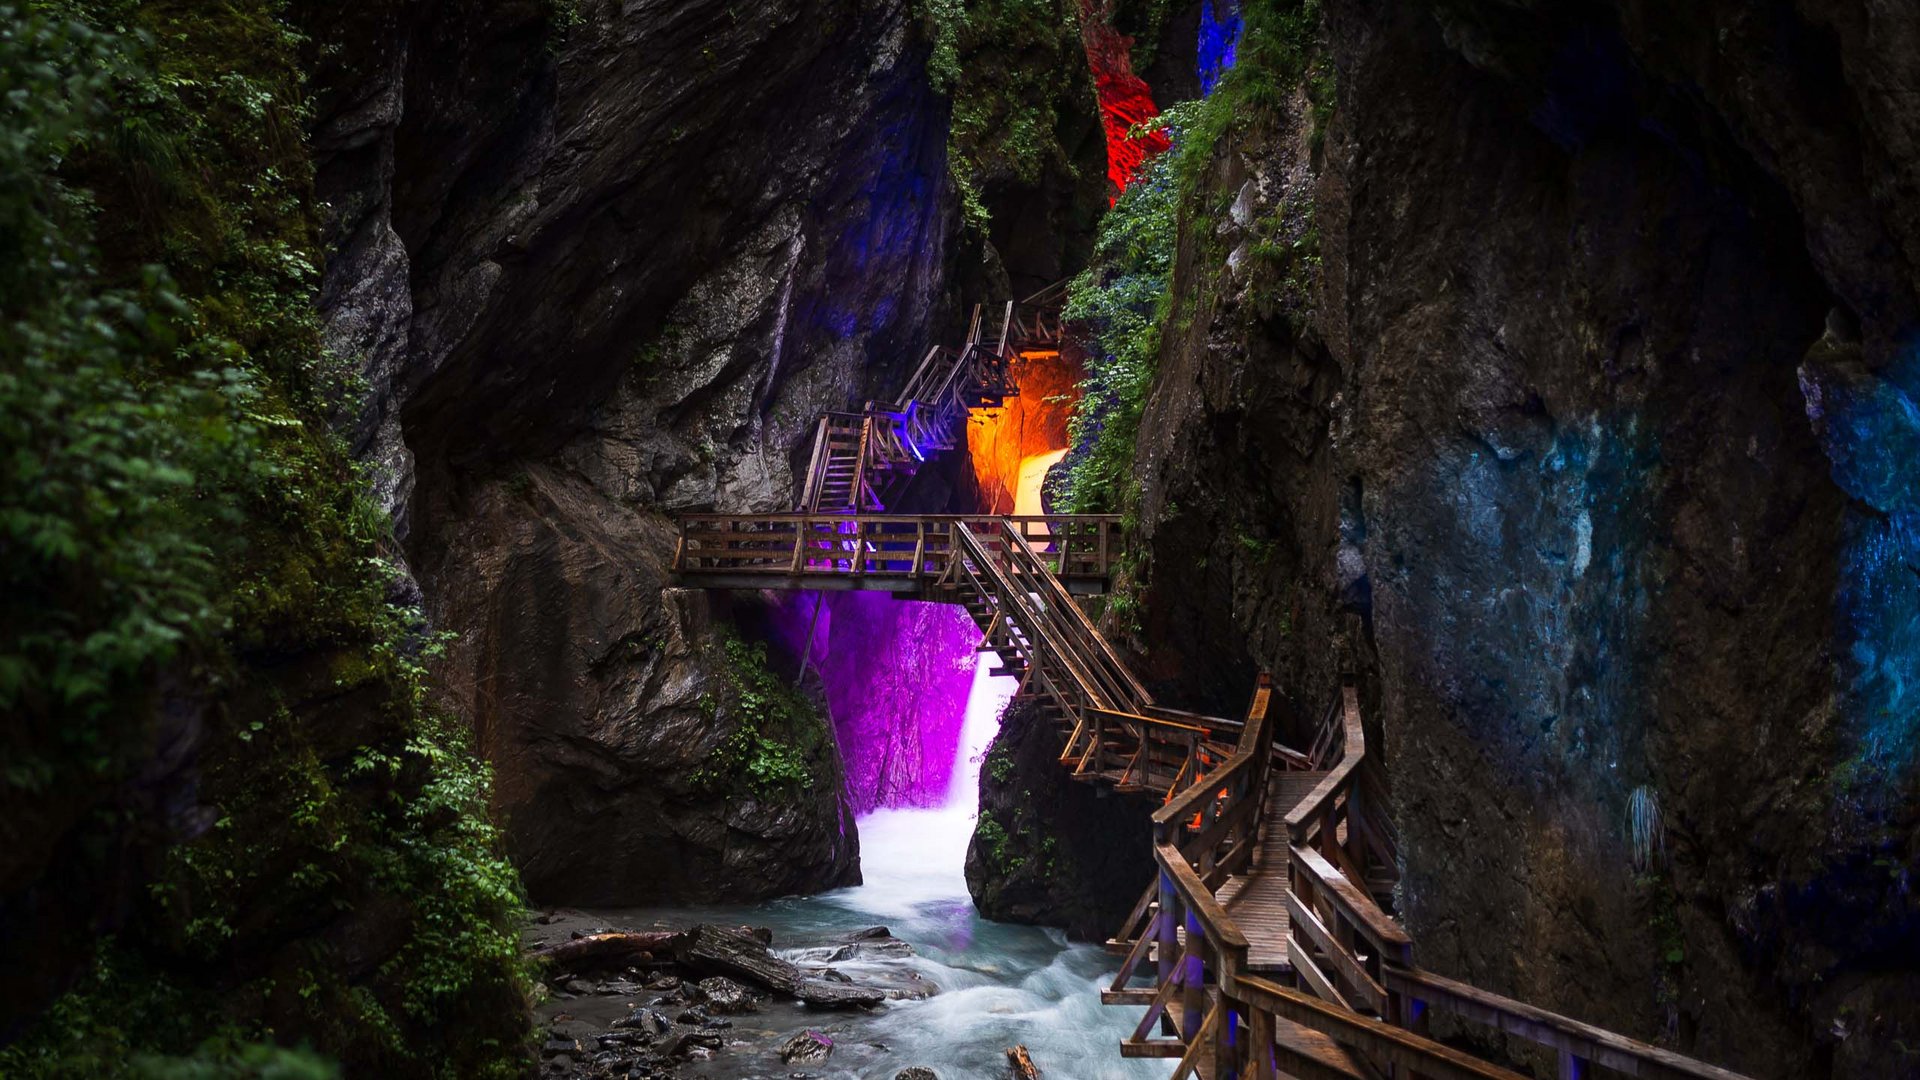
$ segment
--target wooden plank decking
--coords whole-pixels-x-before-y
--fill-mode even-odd
[[[1250,940],[1248,970],[1259,973],[1277,973],[1291,970],[1287,954],[1290,927],[1286,899],[1288,891],[1288,838],[1284,818],[1315,789],[1325,772],[1288,770],[1272,773],[1257,846],[1249,873],[1232,877],[1215,896]]]

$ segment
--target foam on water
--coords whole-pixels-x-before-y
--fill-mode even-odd
[[[823,895],[816,902],[886,925],[918,950],[913,958],[841,964],[850,976],[902,964],[942,989],[927,1000],[895,1003],[857,1025],[862,1036],[888,1045],[890,1054],[861,1075],[885,1078],[909,1064],[927,1065],[946,1077],[999,1076],[1007,1046],[1026,1044],[1045,1073],[1069,1080],[1116,1080],[1164,1077],[1171,1071],[1166,1061],[1120,1059],[1117,1045],[1137,1019],[1137,1010],[1103,1007],[1098,991],[1111,974],[1111,958],[1093,946],[1070,944],[1059,931],[988,922],[975,911],[964,880],[964,856],[974,828],[981,760],[1015,680],[988,676],[985,663],[976,672],[950,801],[938,809],[882,809],[859,820],[865,884]]]

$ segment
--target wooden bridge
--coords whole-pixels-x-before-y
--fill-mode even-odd
[[[1125,957],[1102,1001],[1147,1009],[1121,1054],[1178,1059],[1173,1078],[1344,1080],[1522,1080],[1527,1075],[1428,1037],[1437,1012],[1475,1031],[1534,1044],[1564,1079],[1604,1076],[1745,1080],[1737,1074],[1418,968],[1411,938],[1392,916],[1398,842],[1386,812],[1386,781],[1377,755],[1369,752],[1356,689],[1346,686],[1316,725],[1282,732],[1264,676],[1244,720],[1214,718],[1163,708],[1136,680],[1073,597],[1105,590],[1121,547],[1119,523],[1111,517],[925,517],[803,514],[684,517],[674,566],[677,583],[690,587],[871,589],[963,605],[1021,689],[1055,720],[1063,742],[1059,762],[1078,780],[1161,797],[1150,839],[1159,873],[1108,947]]]

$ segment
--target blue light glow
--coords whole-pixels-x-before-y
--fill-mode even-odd
[[[1199,30],[1197,71],[1203,95],[1210,95],[1225,72],[1234,66],[1238,47],[1244,31],[1244,23],[1238,0],[1207,0],[1203,5]]]
[[[1915,763],[1920,733],[1920,694],[1906,696],[1920,688],[1920,410],[1913,391],[1920,381],[1920,353],[1879,375],[1841,365],[1819,366],[1811,362],[1801,371],[1806,408],[1829,459],[1834,482],[1854,501],[1847,511],[1837,607],[1840,651],[1847,663],[1844,687],[1852,753],[1844,774],[1855,809],[1873,816]]]

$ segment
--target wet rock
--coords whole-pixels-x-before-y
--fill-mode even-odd
[[[724,977],[712,977],[701,981],[698,985],[706,1000],[706,1006],[709,1011],[721,1014],[735,1014],[752,1010],[755,1006],[754,996],[744,986]]]
[[[899,382],[932,338],[928,324],[946,292],[945,101],[927,85],[924,49],[884,45],[918,38],[913,5],[799,1],[755,8],[690,0],[671,5],[591,4],[556,56],[541,44],[544,3],[489,6],[478,14],[419,4],[405,22],[436,61],[405,66],[390,182],[369,194],[392,207],[396,267],[378,279],[398,291],[384,325],[402,339],[378,354],[407,369],[378,379],[369,408],[419,464],[414,499],[400,500],[433,621],[462,635],[445,673],[452,699],[499,734],[487,742],[510,851],[531,895],[550,902],[737,899],[817,890],[857,879],[857,846],[834,755],[822,753],[812,783],[766,799],[728,799],[690,779],[738,719],[699,706],[721,683],[708,597],[663,597],[674,540],[664,515],[679,509],[784,510],[794,506],[792,456],[821,411],[855,405],[867,383]],[[367,276],[365,260],[328,263],[328,300]],[[365,306],[332,301],[322,315],[344,329]],[[365,354],[364,335],[342,335],[343,355]]]
[[[782,1046],[779,1053],[784,1063],[818,1063],[826,1060],[831,1053],[834,1045],[831,1039],[822,1033],[810,1029],[795,1036]]]
[[[1155,800],[1122,795],[1063,779],[1058,761],[1058,735],[1052,723],[1030,704],[1020,702],[1008,710],[987,756],[993,767],[982,769],[979,822],[966,855],[965,874],[970,893],[982,915],[1001,921],[1064,927],[1070,936],[1084,940],[1102,939],[1112,933],[1155,873],[1150,847],[1136,839],[1150,829]]]
[[[659,973],[650,978],[645,985],[646,989],[656,991],[674,991],[680,988],[682,980],[676,976],[664,973]]]
[[[797,966],[770,953],[762,942],[739,932],[704,924],[687,933],[676,949],[676,959],[685,967],[741,978],[811,1005],[826,1008],[861,1008],[875,1006],[885,999],[883,991],[844,984],[804,974]]]
[[[931,1068],[916,1066],[904,1069],[895,1074],[894,1080],[939,1080],[938,1076]]]
[[[666,1059],[689,1056],[694,1048],[717,1049],[724,1045],[721,1036],[689,1028],[676,1028],[657,1043],[655,1049],[659,1057]]]
[[[549,1038],[542,1046],[542,1057],[551,1057],[564,1054],[576,1055],[583,1052],[583,1048],[577,1040],[566,1038]]]
[[[672,1027],[672,1022],[665,1016],[659,1012],[649,1008],[638,1008],[633,1010],[625,1017],[614,1022],[613,1027],[640,1031],[650,1036],[656,1037],[666,1034]]]

